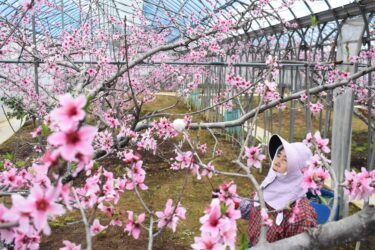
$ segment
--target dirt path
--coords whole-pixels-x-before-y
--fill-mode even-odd
[[[8,121],[6,118],[5,114],[4,114],[2,109],[0,109],[0,144],[1,144],[10,138],[14,133],[14,131],[18,131],[22,126],[21,122],[15,118],[10,119],[8,123]]]

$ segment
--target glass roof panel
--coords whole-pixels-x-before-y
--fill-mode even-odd
[[[322,1],[317,1],[313,3],[308,4],[314,13],[316,13],[324,11],[329,9],[328,4],[327,6],[326,2]]]
[[[297,18],[303,17],[306,16],[311,15],[311,13],[309,9],[307,7],[303,2],[296,2],[291,8],[291,10]]]
[[[357,2],[354,0],[330,0],[328,1],[331,7],[334,8],[339,7],[350,3]]]
[[[249,5],[257,5],[261,1],[255,0],[136,0],[59,0],[49,0],[55,7],[44,6],[41,13],[38,13],[38,19],[42,22],[44,27],[57,37],[61,31],[61,25],[57,25],[64,19],[64,25],[70,25],[78,28],[81,12],[79,7],[81,3],[82,11],[84,16],[91,15],[96,16],[99,14],[105,20],[108,14],[122,19],[126,16],[129,21],[133,19],[134,13],[134,5],[142,8],[143,13],[150,22],[153,27],[158,26],[158,20],[164,24],[170,24],[169,16],[173,16],[180,27],[184,28],[191,24],[190,16],[193,15],[205,25],[209,28],[214,22],[207,19],[207,11],[216,13],[218,15],[213,20],[220,18],[229,19],[233,18],[238,20],[240,15],[245,12],[245,18],[252,19],[253,12],[247,10]],[[354,0],[269,0],[269,5],[263,6],[266,13],[264,16],[257,17],[251,24],[251,29],[256,30],[278,24],[280,21],[276,18],[280,17],[285,21],[291,21],[295,19],[311,15],[311,12],[316,13],[328,10],[329,6],[335,8],[355,2]],[[0,18],[11,20],[16,13],[20,13],[22,8],[20,0],[0,0]],[[284,7],[286,2],[294,2],[289,9]],[[64,5],[63,11],[60,9],[62,2]]]
[[[283,9],[285,10],[281,10],[277,12],[280,17],[285,21],[289,21],[294,19],[294,17],[292,13],[287,9]]]

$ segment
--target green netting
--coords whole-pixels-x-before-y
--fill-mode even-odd
[[[188,99],[189,101],[190,106],[194,109],[200,109],[201,107],[201,99],[199,93],[194,92],[196,93],[191,93]]]
[[[224,114],[224,121],[231,121],[239,118],[240,116],[240,109],[238,108],[232,108],[231,110],[227,110]],[[226,131],[231,135],[238,137],[240,136],[241,128],[241,126],[237,126],[235,127],[227,128]]]

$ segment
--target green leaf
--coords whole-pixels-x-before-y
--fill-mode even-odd
[[[99,163],[95,161],[93,165],[92,171],[95,172],[97,170],[99,170],[97,169],[101,166],[100,165]]]
[[[49,129],[48,125],[44,124],[42,124],[42,135],[45,136],[49,135],[51,132],[50,127]]]
[[[244,234],[241,235],[240,244],[240,250],[243,250],[248,249],[248,244],[249,242],[246,235]]]
[[[106,238],[107,233],[104,229],[103,231],[99,232],[96,236],[99,240],[100,239]]]
[[[26,166],[26,162],[21,160],[17,160],[15,163],[17,167],[25,167]]]
[[[2,97],[1,100],[3,103],[3,104],[11,110],[6,112],[6,113],[9,118],[13,118],[16,117],[17,119],[21,119],[27,116],[27,112],[23,109],[23,102],[22,97]]]
[[[316,15],[312,15],[311,18],[311,25],[312,27],[316,27],[318,23],[318,21]]]
[[[221,203],[221,214],[225,214],[227,210],[227,208],[230,206],[228,206],[223,203]]]
[[[91,95],[90,95],[86,97],[86,103],[83,109],[86,113],[87,112],[92,102],[91,102],[93,98]]]
[[[10,161],[12,161],[14,159],[14,155],[11,153],[6,153],[4,157],[6,159]]]
[[[327,199],[322,196],[319,196],[319,199],[324,203],[322,204],[328,205],[328,201],[326,200]]]

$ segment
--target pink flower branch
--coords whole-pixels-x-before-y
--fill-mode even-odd
[[[255,178],[251,173],[248,167],[244,165],[241,161],[237,160],[236,160],[233,162],[242,168],[240,169],[243,169],[245,171],[248,178],[251,182],[255,189],[259,198],[260,208],[261,206],[261,211],[267,211],[264,199],[262,190],[259,184]],[[258,218],[261,220],[261,230],[260,235],[259,244],[263,244],[263,243],[267,242],[267,237],[266,239],[267,231],[267,225],[263,222],[263,218],[262,217]]]
[[[316,151],[321,159],[324,165],[329,172],[331,176],[332,180],[334,194],[334,198],[333,203],[328,220],[328,222],[329,222],[333,221],[335,217],[337,212],[338,202],[338,198],[339,192],[338,194],[339,185],[336,174],[332,167],[328,164],[326,157],[321,153],[316,144]]]

